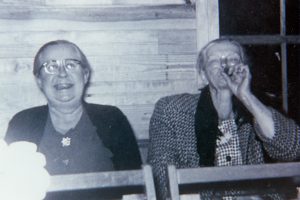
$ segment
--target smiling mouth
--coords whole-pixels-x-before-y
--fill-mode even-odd
[[[74,84],[68,83],[65,83],[61,84],[55,84],[54,87],[56,90],[63,90],[68,89],[74,86],[72,85]]]

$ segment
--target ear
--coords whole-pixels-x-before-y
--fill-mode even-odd
[[[85,70],[84,73],[84,84],[86,85],[88,83],[90,76],[90,72],[87,70]]]
[[[197,85],[199,89],[201,89],[208,85],[208,81],[206,77],[205,73],[201,68],[200,70],[197,74]]]
[[[42,91],[42,82],[41,78],[40,78],[36,76],[35,77],[36,82],[38,86]]]

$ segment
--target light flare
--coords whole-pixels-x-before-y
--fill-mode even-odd
[[[27,142],[25,141],[15,142],[9,145],[6,144],[4,140],[0,140],[0,199],[7,200],[40,200],[44,199],[46,195],[47,189],[50,183],[50,177],[48,173],[45,168],[46,162],[45,156],[37,151],[37,146],[33,143]]]

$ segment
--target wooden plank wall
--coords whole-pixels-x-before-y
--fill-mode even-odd
[[[177,93],[188,92],[197,92],[196,79],[194,66],[197,52],[197,26],[195,10],[194,6],[184,5],[176,5],[179,1],[174,0],[172,5],[154,5],[148,6],[142,5],[109,7],[95,4],[106,1],[78,1],[76,6],[72,5],[57,5],[61,1],[51,0],[24,0],[24,6],[15,5],[13,0],[0,1],[1,8],[0,13],[0,91],[1,95],[0,114],[0,137],[3,137],[9,120],[18,111],[34,106],[44,104],[45,100],[36,86],[32,71],[32,64],[35,53],[42,44],[51,40],[64,39],[74,42],[81,48],[88,58],[94,71],[92,75],[91,85],[87,93],[86,101],[95,103],[116,105],[127,115],[134,129],[136,136],[140,142],[144,155],[146,144],[142,141],[147,141],[149,121],[155,103],[160,97]],[[112,4],[118,1],[107,1]],[[118,11],[123,16],[117,16]],[[127,2],[138,3],[133,0]],[[63,1],[67,4],[72,1]]]

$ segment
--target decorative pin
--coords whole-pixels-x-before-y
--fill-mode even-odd
[[[72,145],[71,144],[71,138],[67,137],[63,137],[61,141],[63,147],[68,146]]]

